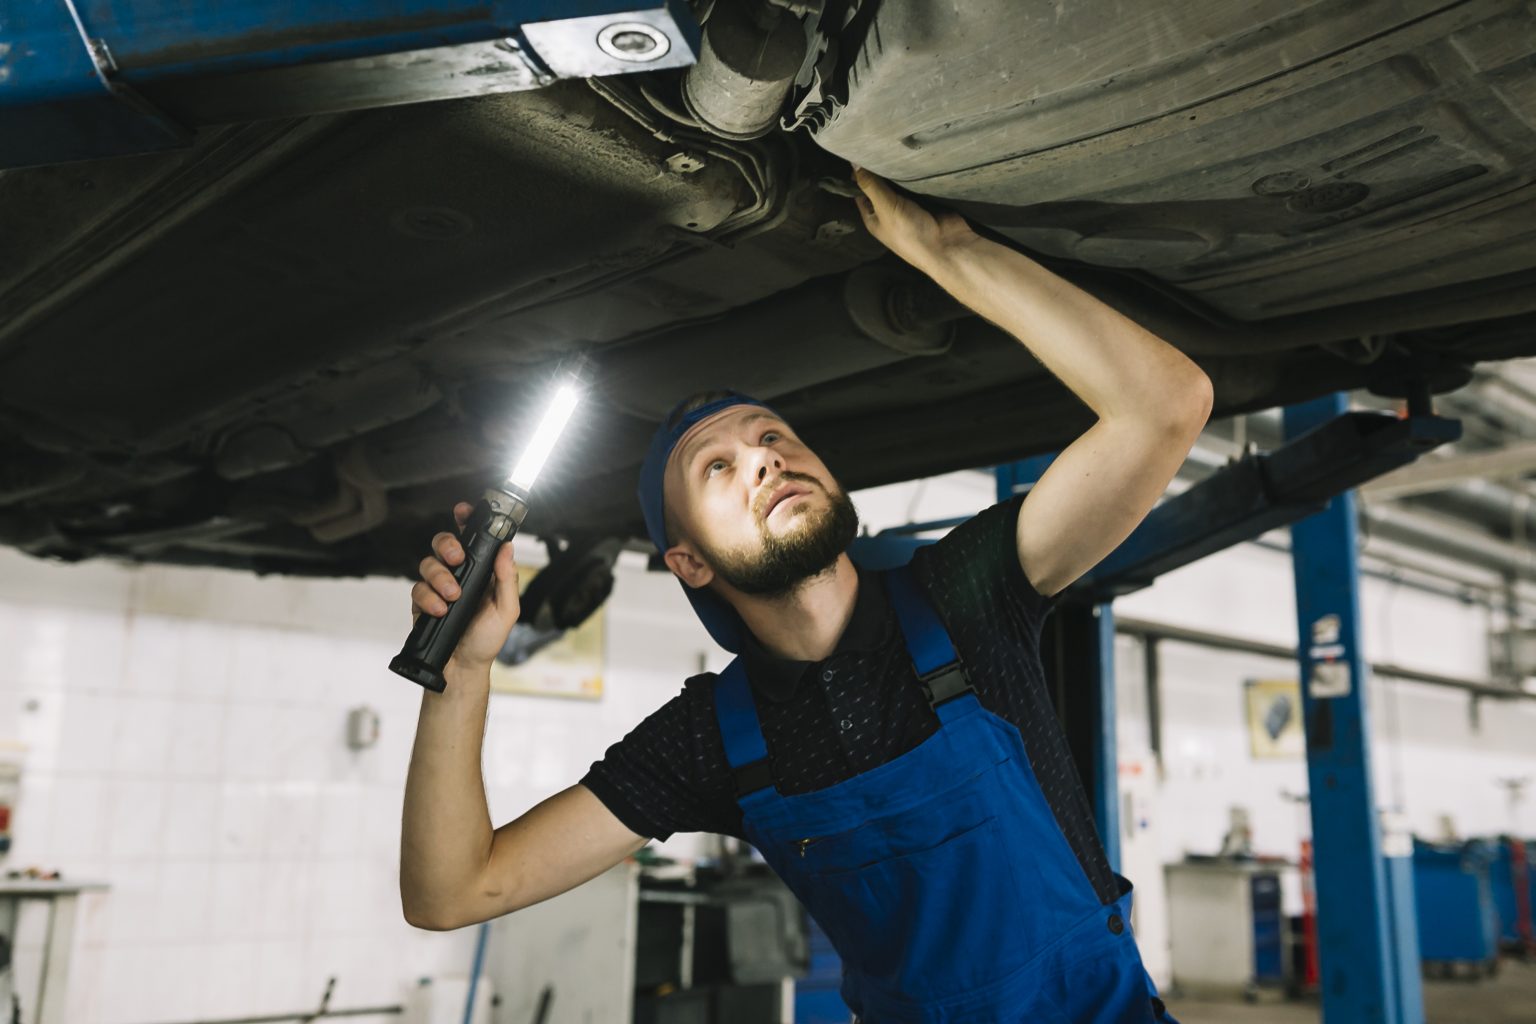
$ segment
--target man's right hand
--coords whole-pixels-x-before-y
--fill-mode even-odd
[[[501,649],[518,618],[520,609],[518,575],[511,541],[498,548],[494,564],[494,584],[488,588],[481,608],[471,621],[450,660],[467,669],[486,670]],[[419,568],[421,579],[411,590],[413,618],[422,612],[440,618],[448,612],[448,602],[459,599],[460,591],[451,571],[465,559],[463,549],[454,533],[444,531],[432,539],[432,553],[422,560]],[[454,518],[461,530],[474,507],[465,501],[454,506]]]
[[[454,930],[495,918],[562,893],[602,873],[646,844],[647,839],[630,830],[592,792],[578,782],[493,831],[482,779],[482,760],[489,694],[489,667],[519,616],[518,579],[510,542],[497,549],[493,583],[445,670],[459,673],[443,695],[424,694],[406,783],[401,836],[400,889],[404,919],[415,927],[432,930]],[[450,570],[463,563],[464,553],[455,534],[443,532],[432,539],[433,554],[424,559],[412,591],[413,613],[443,616],[459,592]],[[473,510],[469,503],[458,503],[453,513],[461,529]]]

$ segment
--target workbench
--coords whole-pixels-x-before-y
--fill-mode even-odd
[[[17,878],[0,880],[0,932],[8,946],[8,965],[0,974],[0,1005],[8,1015],[17,982],[16,964],[17,930],[22,902],[26,900],[46,900],[48,907],[46,934],[42,948],[42,961],[30,1002],[25,993],[20,993],[24,1014],[38,1024],[65,1024],[70,960],[74,937],[79,894],[86,892],[106,892],[110,887],[105,883]]]

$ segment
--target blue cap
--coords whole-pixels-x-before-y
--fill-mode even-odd
[[[743,404],[759,406],[772,412],[763,402],[732,391],[721,398],[691,411],[672,422],[683,402],[671,411],[653,436],[641,469],[638,494],[648,534],[660,554],[668,550],[664,513],[664,476],[669,457],[677,443],[694,425],[726,409]],[[706,588],[695,588],[681,584],[697,615],[715,641],[728,651],[736,652],[740,650],[743,625],[738,614],[728,603]]]

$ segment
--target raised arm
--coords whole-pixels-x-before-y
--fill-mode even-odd
[[[867,227],[878,239],[974,311],[1012,334],[1098,416],[1097,423],[1063,450],[1021,504],[1016,544],[1021,566],[1036,591],[1050,596],[1069,585],[1123,541],[1160,498],[1207,421],[1212,405],[1211,381],[1179,350],[1020,253],[979,236],[956,213],[933,214],[862,169],[855,175],[865,194],[857,200]]]
[[[558,894],[589,880],[640,848],[647,840],[625,827],[591,792],[579,785],[563,790],[493,832],[480,768],[490,684],[489,666],[518,616],[517,573],[509,543],[497,555],[495,585],[445,670],[448,685],[443,693],[424,692],[405,791],[401,847],[400,887],[404,917],[415,927],[446,931],[491,919]],[[434,554],[422,560],[421,579],[412,589],[413,612],[442,615],[457,592],[449,568],[464,556],[452,533],[441,533],[433,541]],[[461,525],[471,506],[461,503],[454,511]]]

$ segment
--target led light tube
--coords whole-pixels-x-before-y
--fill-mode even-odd
[[[574,383],[565,383],[560,386],[551,400],[542,417],[534,435],[508,479],[510,485],[526,494],[530,492],[533,484],[566,426],[579,401],[580,392]]]

